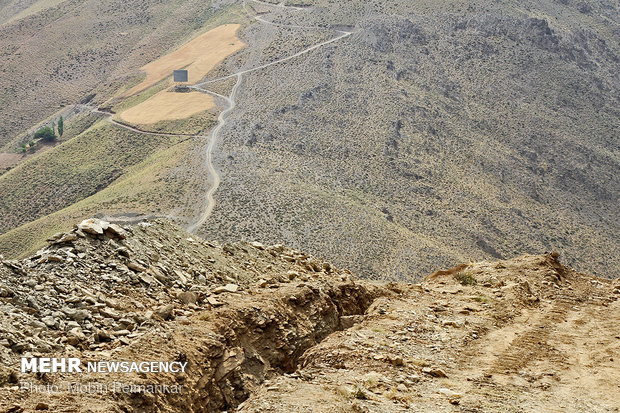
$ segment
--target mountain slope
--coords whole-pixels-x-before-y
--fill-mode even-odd
[[[238,37],[249,46],[207,74],[207,80],[261,67],[243,74],[235,97],[236,105],[215,139],[213,156],[219,180],[203,165],[214,114],[190,120],[192,130],[206,129],[195,145],[182,145],[186,155],[175,157],[178,169],[157,180],[166,182],[161,208],[143,191],[142,208],[126,210],[122,199],[99,197],[101,209],[175,217],[183,225],[200,222],[206,208],[202,199],[209,184],[222,181],[214,195],[216,208],[197,233],[219,240],[258,239],[273,243],[282,241],[353,269],[366,278],[417,279],[441,265],[559,249],[569,264],[595,275],[614,277],[620,269],[618,233],[620,186],[619,121],[620,28],[617,5],[607,1],[433,1],[347,2],[307,1],[304,7],[284,7],[257,2],[186,3],[183,8],[148,1],[134,6],[83,2],[75,0],[0,27],[1,36],[10,40],[5,56],[8,95],[18,86],[25,92],[12,95],[0,112],[0,126],[18,131],[58,109],[36,94],[45,89],[56,103],[60,95],[52,90],[62,77],[52,76],[44,81],[23,69],[27,58],[35,62],[26,69],[44,72],[67,60],[49,53],[38,58],[30,42],[57,41],[68,24],[88,33],[75,42],[77,49],[92,47],[107,58],[79,59],[66,70],[68,104],[96,91],[94,101],[125,110],[167,85],[163,83],[140,95],[124,99],[119,95],[141,81],[136,69],[186,42],[191,35],[217,24],[243,22]],[[77,201],[110,184],[110,174],[101,174],[86,190],[65,200],[53,196],[57,187],[45,188],[46,206],[27,205],[28,196],[10,203],[18,179],[5,186],[11,172],[0,178],[0,190],[8,191],[1,228],[12,231],[0,237],[0,249],[15,256],[25,251],[12,249],[14,234],[32,233],[33,223],[26,229],[14,228]],[[89,17],[95,10],[105,22],[100,30],[75,19]],[[339,39],[277,64],[266,65],[333,38]],[[193,16],[170,32],[163,29],[175,24],[170,12]],[[5,134],[10,149],[29,136]],[[35,170],[26,181],[55,183]],[[119,28],[109,27],[116,14],[130,13]],[[233,84],[213,84],[213,92],[229,94]],[[178,124],[157,125],[160,129],[171,133]],[[51,232],[56,226],[57,214],[44,227]],[[87,72],[85,83],[68,77]],[[78,217],[74,214],[63,223],[65,230]],[[40,245],[44,236],[21,244]],[[218,111],[226,109],[226,99],[219,99]],[[78,7],[78,17],[68,14],[69,7]],[[58,27],[51,23],[56,15],[61,16]],[[117,28],[119,39],[108,39]],[[179,180],[188,183],[179,191]],[[69,53],[67,47],[53,53]]]
[[[562,250],[570,264],[596,274],[612,276],[620,269],[618,237],[620,181],[619,125],[620,68],[618,10],[608,3],[526,2],[426,3],[394,2],[378,5],[344,2],[304,11],[284,9],[269,18],[277,22],[353,25],[354,35],[303,58],[247,75],[240,90],[237,110],[231,115],[215,160],[222,171],[222,185],[217,194],[219,206],[202,232],[209,237],[278,240],[319,253],[366,276],[383,277],[402,279],[424,275],[439,263],[447,265],[470,258],[500,258],[525,252],[534,253],[555,248]]]
[[[12,151],[22,143],[14,140],[26,129],[57,111],[59,106],[76,104],[94,92],[100,92],[106,100],[121,86],[139,75],[138,68],[184,43],[199,30],[204,30],[206,22],[214,22],[230,13],[231,1],[180,1],[164,2],[148,0],[129,3],[116,0],[97,1],[89,0],[69,0],[26,17],[0,26],[0,37],[4,46],[0,58],[0,151]]]

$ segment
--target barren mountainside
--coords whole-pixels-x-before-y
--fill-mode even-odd
[[[320,255],[367,278],[415,280],[439,267],[469,260],[496,259],[557,249],[575,269],[614,278],[620,269],[618,236],[620,156],[618,152],[620,59],[618,6],[611,1],[422,1],[346,2],[310,1],[288,7],[258,1],[166,3],[148,1],[128,3],[68,0],[63,2],[6,3],[0,35],[6,50],[0,59],[3,86],[0,98],[0,141],[5,145],[0,156],[0,250],[8,257],[24,257],[42,246],[46,237],[94,214],[162,216],[219,242],[258,239],[266,243],[282,243]],[[185,119],[133,125],[133,130],[105,123],[105,113],[122,122],[124,111],[140,112],[136,119],[150,119],[157,112],[142,103],[170,87],[169,78],[134,96],[123,95],[145,79],[140,68],[213,28],[232,23],[240,24],[237,35],[245,47],[210,70],[205,81],[232,76],[206,85],[215,106]],[[54,144],[17,154],[39,122],[49,123],[61,103],[70,133]],[[225,111],[226,123],[217,120]]]
[[[350,23],[354,34],[339,43],[316,51],[311,57],[250,75],[243,82],[237,110],[229,117],[230,128],[215,155],[224,183],[217,195],[222,208],[215,208],[212,224],[203,228],[207,237],[235,236],[285,242],[318,253],[369,276],[399,279],[431,272],[438,262],[447,266],[466,259],[498,258],[559,248],[571,265],[601,275],[614,276],[618,271],[618,204],[620,184],[618,99],[620,64],[617,8],[610,3],[534,2],[401,2],[389,1],[354,9],[349,1],[325,5],[325,9],[280,13],[282,21],[315,21],[327,24]]]
[[[490,412],[620,412],[620,8],[617,0],[134,0],[0,0],[0,413],[53,412]],[[176,80],[177,70],[187,70],[188,83]]]
[[[0,5],[0,38],[3,44],[0,63],[0,149],[9,150],[22,143],[16,141],[25,131],[58,111],[61,107],[76,104],[99,91],[106,95],[114,94],[121,85],[131,80],[138,68],[186,41],[210,19],[216,19],[232,1],[207,2],[201,1],[135,1],[130,3],[116,0],[38,0],[26,2],[10,1]]]

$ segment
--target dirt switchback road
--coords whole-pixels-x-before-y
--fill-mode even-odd
[[[220,113],[217,126],[213,129],[209,136],[209,142],[206,149],[206,167],[211,178],[211,186],[206,195],[206,201],[204,210],[200,217],[188,227],[188,231],[195,233],[204,225],[210,216],[215,206],[215,201],[214,194],[217,190],[221,182],[220,176],[213,164],[212,159],[213,151],[218,139],[218,135],[225,124],[226,118],[236,106],[236,98],[238,90],[242,82],[243,75],[268,68],[302,56],[312,51],[350,36],[353,32],[337,31],[339,35],[331,39],[314,45],[292,55],[277,60],[270,63],[248,69],[242,70],[230,75],[198,83],[189,88],[207,93],[225,100],[228,106],[224,111]],[[231,92],[231,95],[227,97],[204,88],[210,84],[216,83],[231,78],[237,78],[236,83]],[[255,17],[258,22],[282,27],[325,30],[325,28],[317,27],[306,27],[302,26],[277,24],[267,21],[260,17]],[[276,6],[296,10],[301,8],[285,6],[281,4]]]
[[[210,216],[215,206],[215,200],[214,195],[221,182],[220,176],[213,164],[212,155],[220,133],[226,122],[226,118],[236,108],[236,96],[243,79],[243,75],[268,68],[302,56],[312,51],[350,36],[353,32],[335,30],[339,35],[328,40],[311,46],[294,54],[263,65],[239,71],[233,74],[195,84],[189,88],[209,94],[224,100],[228,107],[220,113],[216,127],[212,129],[208,136],[209,141],[206,148],[206,168],[210,177],[211,185],[205,196],[205,202],[203,210],[199,217],[188,227],[188,231],[196,232],[204,225]],[[145,131],[129,125],[114,120],[111,113],[94,108],[90,108],[93,113],[101,114],[107,116],[110,123],[136,133],[158,136],[184,136],[190,138],[201,138],[201,134],[195,135],[155,132]],[[205,88],[207,85],[236,77],[236,82],[229,96],[224,96]],[[292,28],[327,30],[323,27],[311,27],[277,24],[264,19],[258,16],[254,17],[259,23]],[[294,11],[304,9],[299,7],[287,6],[283,4],[273,4],[256,1],[260,3],[280,8],[290,9]]]
[[[206,195],[206,208],[198,221],[191,225],[187,231],[194,232],[200,228],[206,221],[211,214],[215,205],[214,192],[218,189],[220,182],[220,177],[213,164],[212,159],[212,155],[218,134],[221,129],[225,124],[226,117],[235,108],[236,104],[235,100],[238,89],[242,81],[242,74],[238,74],[236,83],[233,88],[229,97],[226,97],[195,86],[192,88],[213,94],[224,99],[228,105],[227,109],[221,112],[218,118],[218,124],[211,132],[208,145],[206,149],[206,160],[208,172],[212,178],[211,186]]]

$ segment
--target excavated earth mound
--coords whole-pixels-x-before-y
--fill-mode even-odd
[[[294,249],[257,243],[217,244],[198,239],[162,219],[126,227],[95,219],[83,221],[73,231],[52,236],[47,247],[23,261],[0,261],[0,411],[176,412],[227,411],[267,412],[522,411],[618,411],[620,329],[619,282],[579,274],[559,263],[556,255],[530,256],[494,263],[467,264],[431,275],[421,284],[376,284],[357,279],[350,273]],[[183,373],[33,373],[20,371],[20,360],[39,357],[78,358],[84,363],[106,360],[176,362],[188,366]],[[112,383],[130,385],[129,389],[114,391]],[[177,393],[162,391],[163,386],[180,389]],[[146,390],[159,384],[160,391]]]

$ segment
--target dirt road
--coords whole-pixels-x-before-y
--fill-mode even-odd
[[[620,406],[620,283],[579,274],[559,264],[553,256],[523,256],[506,262],[473,264],[461,271],[428,278],[420,285],[391,285],[395,296],[376,299],[359,323],[348,330],[333,334],[301,357],[300,368],[294,375],[281,377],[266,383],[242,407],[241,411],[303,412],[312,411],[397,412],[619,412]]]
[[[294,59],[309,53],[315,50],[350,36],[353,32],[333,30],[340,34],[333,38],[311,46],[299,52],[263,65],[239,71],[233,74],[202,82],[189,86],[192,89],[210,94],[224,100],[228,107],[220,113],[216,127],[212,129],[208,136],[209,141],[206,150],[206,167],[212,184],[205,197],[205,204],[202,214],[187,228],[191,232],[199,231],[209,218],[215,206],[215,194],[221,182],[221,178],[212,161],[214,149],[222,129],[226,123],[226,119],[236,106],[236,98],[243,79],[243,75],[268,68]],[[129,125],[114,120],[111,113],[92,108],[92,112],[108,116],[108,122],[136,133],[158,136],[183,136],[197,138],[203,137],[204,135],[193,135],[145,131]],[[232,78],[236,78],[236,82],[229,96],[224,96],[205,88],[206,86]],[[258,15],[254,18],[261,23],[282,27],[308,29],[329,30],[322,27],[311,27],[277,24],[264,19]],[[258,3],[294,10],[301,10],[304,8],[266,3],[258,1]]]

